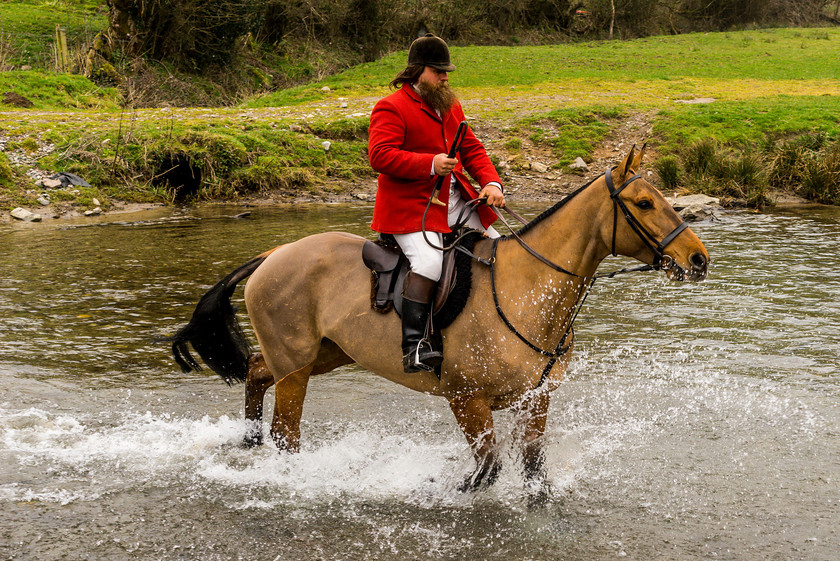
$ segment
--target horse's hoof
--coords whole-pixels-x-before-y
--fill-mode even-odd
[[[457,487],[456,489],[459,494],[465,494],[477,490],[477,488],[472,482],[473,477],[469,476],[462,481]]]
[[[494,484],[502,467],[500,462],[493,462],[489,465],[486,465],[478,469],[464,480],[457,488],[458,493],[464,493],[477,491],[480,489],[488,487]]]
[[[525,488],[527,495],[527,502],[528,508],[539,508],[544,506],[549,502],[551,495],[551,488],[547,481],[542,480],[533,479],[525,482]]]
[[[244,437],[242,442],[242,446],[246,448],[251,448],[261,446],[263,443],[263,436],[261,432],[256,432],[254,433],[247,433]]]

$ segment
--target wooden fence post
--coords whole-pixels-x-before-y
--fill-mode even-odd
[[[56,66],[60,72],[65,72],[69,69],[70,61],[65,29],[56,24],[55,50],[56,56]]]

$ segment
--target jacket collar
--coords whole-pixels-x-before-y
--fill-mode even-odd
[[[443,122],[443,119],[438,115],[436,111],[429,106],[414,89],[411,84],[404,83],[400,89],[414,101],[420,104],[422,110],[439,122]]]

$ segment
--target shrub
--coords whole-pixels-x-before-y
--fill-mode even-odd
[[[794,188],[800,184],[804,163],[807,156],[807,151],[800,146],[790,143],[787,143],[777,148],[772,155],[768,180],[770,185],[778,189]]]
[[[122,51],[132,56],[144,56],[153,60],[170,61],[182,69],[201,70],[212,64],[219,65],[227,63],[233,54],[236,40],[247,29],[251,8],[248,0],[176,0],[165,2],[150,0],[112,0],[108,2],[110,10],[110,33]]]
[[[682,157],[683,166],[687,173],[695,175],[702,175],[706,174],[714,163],[718,147],[716,142],[712,139],[706,138],[694,142],[683,152]]]
[[[716,196],[743,200],[748,206],[761,206],[769,202],[767,191],[767,177],[764,171],[765,165],[761,157],[747,147],[743,147],[741,152],[734,152],[719,145],[713,139],[702,139],[689,146],[682,154],[685,169],[691,183],[695,185],[702,184],[701,191]]]
[[[680,170],[678,161],[675,156],[665,156],[660,158],[654,163],[654,167],[660,179],[663,189],[674,190],[677,188],[680,182]]]
[[[800,191],[805,198],[826,204],[840,204],[840,141],[821,153],[815,154],[805,160]]]
[[[759,157],[750,153],[736,155],[718,155],[710,166],[708,176],[711,181],[711,190],[712,194],[724,197],[732,197],[744,200],[748,206],[762,206],[770,201],[767,195],[767,183],[763,163]]]
[[[840,169],[838,144],[828,147],[828,137],[823,133],[808,133],[783,142],[772,150],[769,177],[769,184],[776,188],[783,189],[798,190],[802,196],[815,201],[831,203],[838,200],[836,192],[836,175]]]

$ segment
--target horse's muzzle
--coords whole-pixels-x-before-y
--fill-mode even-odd
[[[689,269],[686,269],[677,264],[673,257],[666,255],[663,257],[661,267],[666,273],[669,279],[679,281],[701,281],[705,279],[708,273],[708,269],[709,261],[708,256],[701,252],[694,252],[689,259]]]

